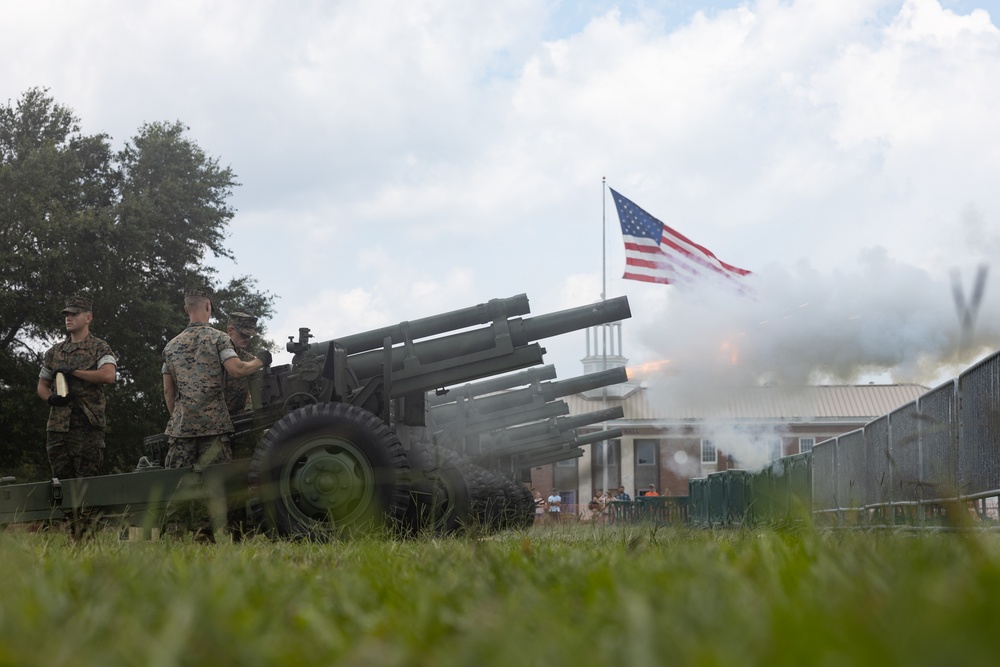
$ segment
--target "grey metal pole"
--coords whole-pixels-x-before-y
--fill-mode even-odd
[[[606,181],[606,177],[602,177],[602,296],[602,301],[606,300]],[[608,489],[609,442],[605,437],[602,441],[603,457],[603,490],[607,495]],[[602,327],[603,338],[602,347],[602,371],[608,371],[607,358],[608,330],[606,322]],[[602,387],[602,407],[607,410],[608,404],[607,386]],[[602,431],[607,431],[607,424],[605,421],[602,426]]]

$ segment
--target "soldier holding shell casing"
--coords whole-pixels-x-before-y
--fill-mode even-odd
[[[67,298],[62,312],[68,337],[47,350],[44,356],[37,386],[37,395],[51,406],[47,426],[47,451],[53,478],[74,478],[98,475],[104,458],[104,433],[106,426],[104,385],[115,383],[117,366],[116,356],[108,344],[90,333],[90,325],[93,319],[92,300],[81,295]]]

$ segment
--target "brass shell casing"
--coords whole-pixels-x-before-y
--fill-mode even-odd
[[[63,373],[56,373],[55,378],[55,386],[56,388],[55,393],[62,397],[68,396],[68,383],[67,379]]]

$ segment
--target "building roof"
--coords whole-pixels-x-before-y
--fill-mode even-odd
[[[927,387],[915,384],[867,384],[863,385],[832,385],[797,387],[764,386],[710,391],[699,397],[688,395],[675,400],[658,394],[646,387],[639,387],[622,398],[607,398],[608,407],[622,406],[625,414],[624,421],[658,423],[681,423],[705,420],[768,421],[819,423],[868,422],[912,401],[928,391]],[[573,415],[603,408],[603,399],[573,395],[565,398]]]

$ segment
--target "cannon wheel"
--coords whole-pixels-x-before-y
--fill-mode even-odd
[[[396,435],[373,414],[359,407],[338,403],[320,403],[302,407],[285,415],[269,429],[257,447],[251,460],[248,481],[252,509],[264,526],[279,536],[326,539],[379,530],[385,527],[396,529],[403,517],[409,498],[409,472],[405,450]]]
[[[411,469],[422,471],[421,475],[415,477],[411,495],[411,501],[408,513],[408,526],[411,532],[428,531],[443,535],[461,531],[468,527],[471,511],[471,495],[469,487],[470,482],[463,470],[467,466],[457,454],[426,443],[417,443],[411,448],[410,457]]]

